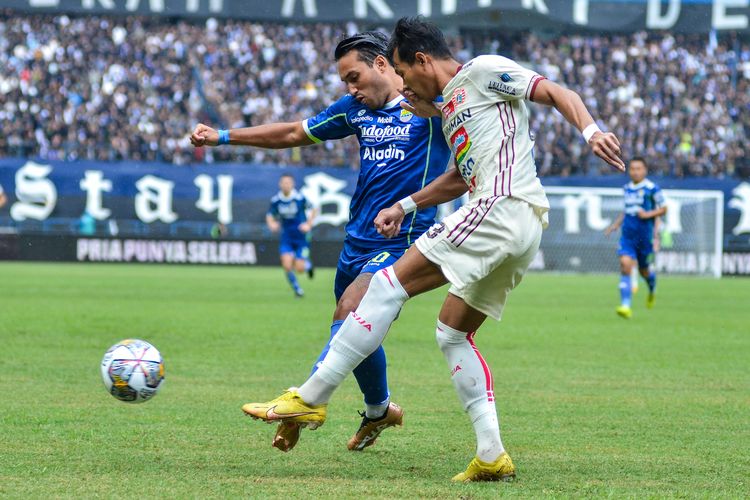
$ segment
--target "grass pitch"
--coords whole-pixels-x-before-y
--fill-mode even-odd
[[[0,497],[294,497],[479,498],[499,496],[738,497],[750,496],[750,306],[750,280],[663,277],[654,311],[644,309],[645,293],[636,294],[634,317],[627,322],[615,316],[617,276],[562,276],[531,274],[511,297],[502,323],[488,322],[477,335],[477,343],[493,369],[504,441],[518,468],[519,478],[512,484],[450,484],[449,477],[462,470],[474,454],[474,433],[453,392],[447,367],[434,341],[434,323],[445,289],[411,300],[386,340],[393,397],[406,411],[405,428],[386,431],[375,446],[360,454],[347,451],[344,445],[359,423],[360,396],[351,377],[335,395],[325,427],[304,433],[296,449],[286,455],[270,447],[274,427],[242,417],[242,403],[274,397],[285,387],[303,382],[327,335],[332,308],[332,271],[320,271],[313,282],[302,281],[308,296],[295,301],[279,269],[0,263],[0,395]],[[107,394],[99,377],[99,360],[109,345],[131,336],[154,342],[165,358],[167,381],[157,398],[140,406],[121,403]]]

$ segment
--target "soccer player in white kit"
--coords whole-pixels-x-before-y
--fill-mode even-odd
[[[488,315],[499,321],[508,294],[521,280],[538,249],[550,207],[534,167],[527,100],[553,106],[580,131],[597,156],[623,171],[618,139],[612,134],[600,132],[579,96],[502,56],[480,56],[462,65],[453,59],[442,34],[435,26],[417,17],[399,19],[388,48],[396,70],[403,78],[411,111],[423,116],[439,111],[443,118],[443,132],[453,151],[456,169],[447,172],[420,191],[381,211],[374,222],[378,230],[387,237],[397,234],[405,215],[415,210],[442,203],[454,196],[458,183],[468,186],[470,202],[422,235],[395,264],[376,273],[359,307],[351,313],[331,344],[331,349],[319,370],[297,389],[290,389],[274,401],[244,405],[245,412],[262,419],[287,415],[289,419],[314,428],[325,422],[327,403],[333,392],[360,361],[379,346],[407,299],[450,282],[450,287],[437,321],[436,338],[450,369],[453,384],[471,420],[477,439],[477,454],[465,471],[454,476],[453,481],[511,480],[516,470],[502,443],[495,406],[492,373],[473,341],[475,333]]]

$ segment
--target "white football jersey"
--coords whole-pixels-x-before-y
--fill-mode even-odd
[[[524,100],[532,100],[537,84],[545,78],[509,59],[495,55],[484,55],[475,58],[462,66],[444,89],[441,110],[443,117],[443,132],[453,152],[456,166],[469,186],[471,200],[493,196],[517,198],[545,211],[549,208],[549,203],[537,175],[533,155],[534,140],[529,129],[529,111]]]

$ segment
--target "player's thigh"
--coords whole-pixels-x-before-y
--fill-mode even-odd
[[[420,294],[437,288],[447,283],[448,281],[442,272],[439,266],[428,260],[416,246],[412,245],[407,252],[393,264],[393,269],[396,276],[409,297],[413,297]]]

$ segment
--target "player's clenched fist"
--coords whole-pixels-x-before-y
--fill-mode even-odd
[[[217,146],[219,138],[218,131],[204,124],[198,124],[194,130],[190,137],[191,144],[196,147],[209,146]]]
[[[379,234],[380,234],[386,238],[391,238],[397,236],[400,231],[401,224],[405,215],[404,211],[400,204],[396,203],[391,207],[381,210],[376,217],[374,221],[375,227]]]

